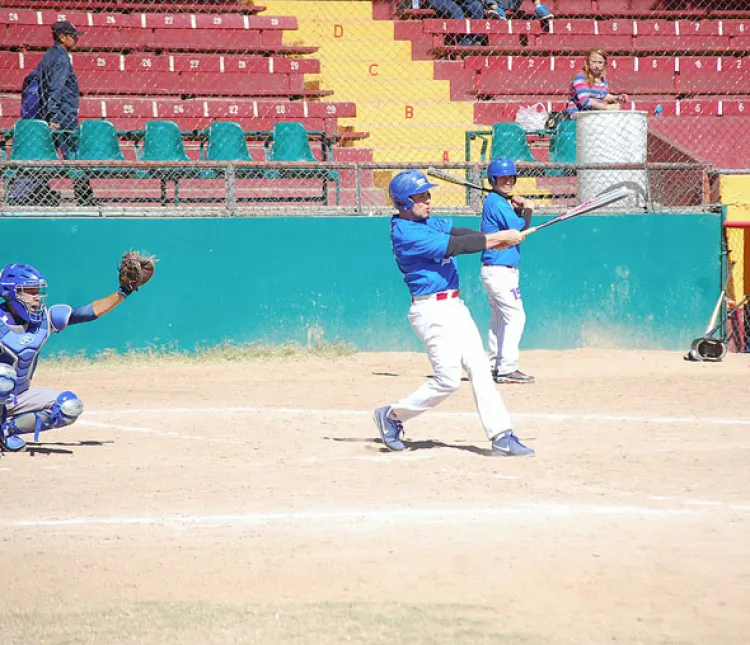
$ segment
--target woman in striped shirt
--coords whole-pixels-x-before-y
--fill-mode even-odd
[[[587,52],[583,70],[576,74],[571,84],[567,111],[570,115],[580,111],[597,110],[619,110],[621,106],[628,98],[626,94],[609,94],[608,83],[605,76],[607,65],[607,54],[600,48],[594,48]]]

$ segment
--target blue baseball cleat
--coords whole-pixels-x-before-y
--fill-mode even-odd
[[[541,21],[550,20],[554,18],[554,15],[550,12],[546,6],[542,5],[538,5],[535,9],[535,14],[537,18]]]
[[[0,441],[0,450],[6,450],[12,452],[18,452],[24,450],[26,446],[26,442],[18,436],[14,435],[10,435],[6,437],[3,437]]]
[[[509,430],[496,436],[492,441],[492,456],[534,456],[535,452],[534,450],[525,446],[511,430]]]
[[[403,424],[398,420],[390,417],[391,408],[387,406],[374,409],[373,418],[378,428],[381,438],[388,449],[392,451],[402,451],[406,448],[401,439],[403,435]]]

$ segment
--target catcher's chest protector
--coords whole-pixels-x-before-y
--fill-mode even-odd
[[[19,394],[27,390],[36,367],[36,359],[40,350],[50,335],[50,326],[46,309],[40,325],[32,330],[24,331],[22,327],[8,325],[7,318],[0,318],[0,353],[11,360],[11,364],[15,367],[17,375],[15,393]]]

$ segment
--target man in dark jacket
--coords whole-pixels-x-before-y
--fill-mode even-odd
[[[74,132],[78,126],[78,117],[80,98],[80,90],[77,77],[73,68],[70,53],[76,46],[80,33],[70,21],[60,21],[51,26],[55,45],[48,50],[38,66],[40,91],[40,117],[48,122],[54,133],[56,145],[65,159],[75,158],[75,141]],[[79,205],[88,206],[97,204],[88,178],[84,177],[74,180],[75,199]]]

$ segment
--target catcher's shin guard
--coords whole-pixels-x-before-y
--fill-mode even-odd
[[[54,402],[49,408],[37,412],[22,414],[15,418],[16,426],[20,432],[34,432],[34,442],[38,441],[40,432],[73,424],[83,412],[83,403],[72,391],[66,391],[59,394]]]
[[[0,405],[12,403],[13,399],[13,394],[16,384],[16,372],[14,368],[8,364],[0,363]]]

